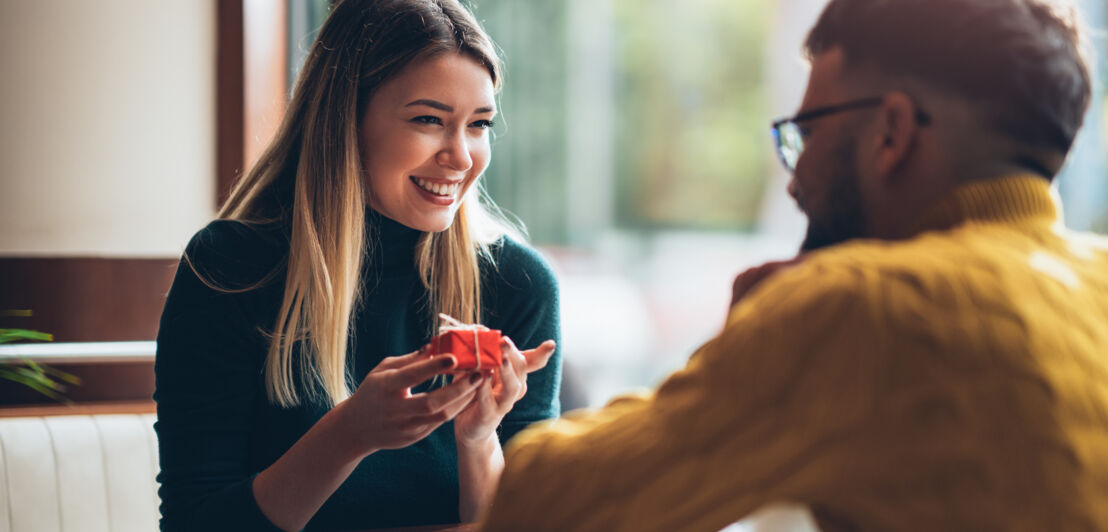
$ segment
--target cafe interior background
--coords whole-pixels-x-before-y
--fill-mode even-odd
[[[617,393],[655,385],[722,327],[733,276],[747,267],[795,253],[805,222],[784,190],[788,178],[774,157],[769,134],[770,120],[796,111],[808,73],[799,53],[802,39],[826,0],[473,0],[470,4],[501,48],[507,71],[486,186],[492,198],[526,225],[532,242],[552,261],[561,281],[564,356],[573,388],[566,396],[567,406],[598,406]],[[104,404],[149,401],[157,318],[179,256],[191,235],[208,222],[233,179],[256,157],[279,120],[294,75],[328,9],[327,0],[228,0],[163,2],[150,0],[0,1],[0,310],[31,309],[33,316],[0,315],[0,326],[53,332],[54,342],[0,346],[1,364],[20,364],[24,355],[79,375],[83,383],[65,391],[73,402]],[[1067,168],[1057,182],[1069,227],[1108,233],[1108,109],[1103,96],[1106,80],[1103,67],[1096,76],[1096,98]],[[1101,65],[1108,62],[1108,5],[1102,0],[1082,0]],[[54,402],[9,381],[0,380],[0,407]]]

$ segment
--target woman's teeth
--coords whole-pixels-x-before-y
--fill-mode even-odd
[[[441,196],[451,196],[455,194],[460,186],[460,183],[448,184],[439,184],[414,177],[411,177],[412,181],[425,190],[434,194]]]

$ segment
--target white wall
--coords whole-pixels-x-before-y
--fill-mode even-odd
[[[803,45],[809,31],[829,0],[781,0],[776,3],[773,24],[767,47],[766,74],[770,89],[770,104],[774,118],[794,115],[799,108],[807,85],[809,66],[803,58]],[[806,231],[807,222],[787,192],[787,185],[791,177],[775,159],[770,167],[772,171],[764,200],[760,231],[766,234],[794,241],[799,246]]]
[[[177,257],[190,236],[214,214],[215,82],[215,5],[213,1],[107,0],[0,1],[0,145],[0,256],[48,256]]]

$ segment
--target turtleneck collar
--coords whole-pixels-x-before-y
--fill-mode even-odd
[[[404,271],[415,271],[415,249],[420,239],[425,233],[419,230],[408,227],[385,216],[367,206],[366,213],[367,262],[371,270],[386,273],[396,273]]]
[[[988,222],[1026,223],[1033,221],[1050,224],[1059,220],[1060,210],[1048,181],[1040,176],[1027,174],[1010,176],[971,182],[956,188],[953,192],[930,208],[917,224],[913,234],[930,230],[943,230],[952,228],[969,221]]]

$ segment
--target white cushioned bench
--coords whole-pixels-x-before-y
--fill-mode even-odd
[[[149,532],[158,530],[159,515],[156,476],[159,470],[157,441],[153,428],[156,414],[95,414],[36,417],[0,417],[0,532]],[[772,505],[727,528],[725,532],[817,532],[807,508],[794,505]]]
[[[0,417],[0,515],[0,532],[148,532],[157,530],[159,517],[156,475],[159,469],[157,441],[153,428],[155,414],[98,414],[37,417]]]

